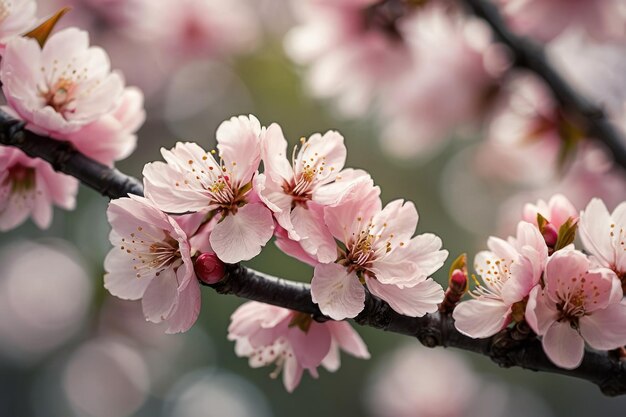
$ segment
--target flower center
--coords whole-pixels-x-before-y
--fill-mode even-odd
[[[585,294],[583,289],[579,288],[575,293],[571,294],[565,299],[562,298],[560,303],[557,304],[557,309],[559,312],[559,321],[566,319],[571,322],[572,326],[576,327],[578,324],[578,319],[585,315]]]
[[[370,222],[366,225],[360,228],[359,234],[351,239],[347,244],[347,252],[345,256],[345,261],[349,264],[348,268],[360,272],[368,269],[375,260],[380,258],[392,250],[392,240],[395,236],[391,233],[383,243],[382,238],[382,230],[387,227],[386,223],[380,228]],[[364,220],[359,216],[357,220],[360,224]],[[399,246],[404,246],[404,242],[400,242]]]
[[[134,263],[133,268],[135,270],[137,279],[147,275],[158,275],[165,269],[173,265],[175,267],[182,262],[180,250],[178,241],[172,237],[168,231],[163,231],[166,237],[158,236],[154,233],[139,226],[136,232],[131,233],[128,237],[121,239],[122,243],[120,249],[127,252],[131,256]]]
[[[28,167],[18,164],[9,168],[9,174],[6,179],[4,186],[8,185],[8,182],[11,182],[11,189],[12,193],[17,193],[22,192],[29,191],[35,188],[36,182],[36,173],[34,168]]]
[[[45,100],[45,104],[53,108],[58,113],[64,116],[69,113],[73,113],[75,110],[75,103],[76,83],[69,79],[61,77],[46,91],[40,93],[41,97]]]

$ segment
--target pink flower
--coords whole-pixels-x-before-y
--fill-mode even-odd
[[[592,260],[599,266],[613,270],[621,281],[622,285],[626,286],[626,202],[623,202],[616,207],[611,215],[602,200],[595,198],[590,201],[585,210],[581,212],[579,227],[579,234],[585,248],[592,256]]]
[[[555,245],[558,239],[558,232],[561,226],[569,220],[576,223],[578,219],[578,213],[570,201],[566,197],[561,194],[556,194],[551,197],[548,203],[541,199],[539,199],[536,205],[527,202],[523,209],[523,220],[538,226],[537,219],[540,214],[547,222],[543,226],[541,231],[547,244],[551,247]]]
[[[173,218],[162,212],[145,198],[133,196],[112,201],[107,211],[107,216],[112,228],[109,238],[114,247],[105,258],[105,286],[112,295],[128,300],[142,300],[143,312],[147,320],[154,323],[167,322],[167,334],[187,331],[195,322],[200,310],[200,288],[194,272],[194,266],[190,256],[190,248],[187,235]]]
[[[75,132],[105,115],[114,111],[119,104],[124,87],[122,78],[119,74],[110,72],[110,63],[106,54],[101,48],[89,46],[88,33],[71,27],[50,36],[42,50],[36,40],[19,37],[12,38],[7,44],[0,68],[0,78],[3,84],[2,88],[10,108],[23,120],[27,122],[27,128],[37,133],[50,135],[58,139],[66,139],[67,134]]]
[[[339,353],[340,349],[358,358],[366,359],[370,357],[367,348],[359,336],[347,322],[330,322],[320,323],[313,321],[310,315],[270,305],[254,302],[247,302],[238,308],[231,317],[231,323],[228,329],[228,339],[235,341],[235,353],[241,357],[249,357],[249,365],[254,368],[276,364],[277,368],[271,375],[276,378],[281,371],[283,375],[283,383],[288,392],[292,392],[300,382],[304,370],[308,370],[315,379],[318,375],[317,367],[321,365],[331,372],[336,371],[340,365]]]
[[[132,34],[137,34],[146,39],[154,40],[161,48],[165,47],[169,56],[187,58],[194,57],[203,58],[213,56],[226,56],[246,52],[256,46],[260,33],[259,22],[247,1],[235,0],[226,1],[220,0],[175,0],[145,1],[140,5],[146,9],[136,13],[132,16],[134,20]]]
[[[135,150],[137,139],[136,133],[145,121],[146,115],[144,108],[144,97],[142,91],[133,87],[126,87],[116,107],[112,112],[105,115],[75,132],[69,133],[66,138],[81,152],[105,164],[110,165],[115,161],[125,159]]]
[[[336,244],[333,237],[323,223],[323,206],[337,203],[343,194],[349,191],[356,178],[368,176],[365,172],[350,170],[342,171],[346,157],[346,150],[343,137],[335,131],[330,131],[324,134],[314,134],[307,141],[302,137],[300,150],[296,156],[297,147],[293,150],[292,163],[287,158],[287,142],[278,124],[272,124],[264,134],[262,149],[262,157],[266,171],[256,177],[254,184],[261,200],[273,211],[278,224],[288,232],[290,238],[299,242],[305,252],[324,263],[333,262],[337,257]]]
[[[382,99],[383,129],[382,138],[385,149],[398,158],[406,158],[430,156],[442,148],[449,136],[461,128],[470,126],[482,117],[488,107],[490,95],[496,86],[497,78],[506,66],[500,50],[492,44],[490,32],[485,24],[475,19],[469,19],[457,10],[448,8],[438,2],[431,2],[401,21],[401,33],[406,41],[415,67],[396,77],[393,84],[384,94]]]
[[[208,210],[214,211],[220,215],[220,220],[214,227],[210,235],[210,243],[213,250],[223,262],[232,263],[251,259],[260,253],[261,249],[272,237],[274,224],[271,211],[261,203],[252,189],[252,181],[260,162],[261,128],[259,121],[253,116],[238,116],[222,123],[216,133],[220,160],[219,164],[214,158],[211,152],[206,152],[195,143],[178,143],[174,149],[161,151],[166,162],[154,162],[146,165],[143,172],[144,176],[145,195],[163,211],[171,213],[181,213]]]
[[[69,210],[73,210],[76,203],[76,196],[78,189],[78,181],[72,177],[55,172],[51,166],[43,160],[30,158],[17,148],[0,146],[0,231],[6,231],[16,227],[25,221],[29,216],[42,230],[50,226],[53,214],[53,205]]]
[[[618,38],[625,36],[624,23],[624,12],[621,0],[602,0],[598,1],[578,0],[499,0],[502,10],[515,30],[525,35],[529,35],[543,41],[549,41],[569,27],[582,27],[591,34],[599,39]]]
[[[423,234],[412,238],[418,222],[418,214],[413,203],[397,200],[390,203],[382,210],[377,188],[364,182],[337,206],[325,208],[325,220],[333,236],[346,246],[336,263],[320,264],[315,267],[311,288],[312,297],[323,313],[336,320],[355,317],[364,307],[365,295],[364,283],[371,293],[389,303],[396,312],[414,317],[437,311],[437,304],[443,300],[444,292],[440,285],[428,277],[442,266],[448,254],[447,250],[441,250],[442,240],[433,234]]]
[[[308,0],[293,2],[295,15],[302,23],[287,34],[285,48],[289,56],[299,64],[311,65],[307,78],[310,89],[315,96],[322,98],[337,97],[339,111],[349,116],[362,115],[370,106],[381,90],[386,88],[395,77],[409,67],[409,57],[401,37],[397,31],[395,19],[389,16],[376,0]]]
[[[548,257],[548,249],[544,240],[536,226],[526,222],[519,222],[517,230],[517,235],[515,239],[511,238],[507,241],[491,236],[488,241],[489,251],[482,251],[475,256],[474,267],[482,279],[484,285],[479,285],[470,293],[474,299],[462,302],[454,309],[453,314],[456,328],[462,333],[473,338],[485,338],[493,335],[508,325],[511,320],[513,306],[524,299],[539,282]]]
[[[526,319],[531,328],[542,337],[542,344],[545,352],[552,362],[561,368],[572,369],[578,367],[583,359],[585,341],[594,349],[607,350],[626,345],[626,304],[621,304],[622,292],[619,282],[612,271],[604,268],[589,270],[590,262],[582,252],[571,250],[562,250],[552,255],[547,264],[544,278],[545,288],[538,286],[531,291],[526,310]]]
[[[3,2],[0,11],[0,51],[4,48],[8,40],[12,37],[22,35],[35,27],[36,21],[36,11],[37,5],[35,0],[13,0],[9,2]]]

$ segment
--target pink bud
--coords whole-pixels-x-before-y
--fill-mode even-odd
[[[463,294],[467,288],[468,282],[466,273],[460,269],[455,269],[452,273],[449,280],[449,287],[455,291],[455,292]]]
[[[557,242],[558,238],[558,232],[556,228],[553,224],[549,223],[546,223],[543,227],[541,232],[547,245],[550,247],[554,247]]]
[[[214,284],[220,281],[225,275],[224,263],[213,253],[203,253],[195,260],[195,271],[199,279],[203,282],[209,284]]]

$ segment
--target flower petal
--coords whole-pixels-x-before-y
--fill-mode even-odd
[[[405,287],[401,288],[395,285],[386,285],[381,283],[374,279],[366,278],[367,286],[371,293],[377,296],[385,301],[398,313],[412,317],[421,317],[426,314],[435,312],[438,308],[438,304],[442,302],[444,298],[444,292],[442,288],[438,283],[431,279],[427,279],[411,287]]]
[[[274,224],[271,211],[261,204],[248,204],[238,209],[236,214],[227,215],[224,219],[215,226],[210,236],[210,240],[211,246],[217,255],[223,262],[230,263],[234,263],[252,259],[260,253],[262,248],[269,240],[273,236]]]
[[[626,345],[626,304],[619,303],[610,305],[606,308],[580,318],[579,322],[581,335],[588,344],[595,349],[604,350],[614,349],[618,347]]]
[[[261,125],[257,118],[252,115],[234,117],[221,123],[216,132],[219,154],[232,176],[231,181],[235,188],[239,188],[251,181],[254,174],[258,169],[261,157]]]
[[[158,276],[152,279],[145,292],[142,298],[142,305],[144,314],[147,320],[155,323],[159,323],[169,317],[175,307],[178,296],[178,285],[173,267],[170,267],[160,272]]]
[[[169,334],[184,332],[190,329],[197,319],[200,313],[201,301],[200,286],[197,281],[189,283],[178,295],[175,309],[167,320],[168,327],[165,332]]]
[[[365,299],[365,291],[355,272],[348,272],[347,268],[334,263],[332,264],[321,264],[315,267],[314,274],[311,284],[311,293],[313,302],[318,304],[322,312],[335,320],[341,320],[354,317],[363,310]]]
[[[530,327],[539,335],[544,335],[553,322],[554,322],[558,319],[559,314],[554,305],[546,296],[540,286],[537,286],[531,290],[525,311],[525,318]]]
[[[558,366],[565,369],[575,369],[581,364],[584,354],[584,340],[575,329],[572,328],[569,321],[556,321],[548,329],[542,339],[542,344],[545,352],[549,359]]]
[[[313,322],[306,332],[301,329],[297,326],[290,328],[287,336],[296,358],[303,368],[315,368],[319,366],[328,353],[331,345],[331,334],[327,327],[323,324]]]
[[[487,298],[481,298],[462,302],[456,306],[453,312],[453,317],[455,321],[455,326],[461,333],[473,338],[484,338],[492,336],[505,327],[510,321],[510,308],[501,301]]]

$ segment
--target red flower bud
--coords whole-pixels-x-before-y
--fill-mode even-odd
[[[558,238],[558,231],[553,224],[549,223],[546,223],[543,227],[541,231],[543,237],[548,247],[553,247],[556,245]]]
[[[203,253],[196,259],[194,267],[198,279],[207,284],[214,284],[220,281],[224,277],[225,273],[224,263],[213,253]]]
[[[464,294],[467,290],[468,283],[468,279],[466,274],[463,270],[459,269],[455,269],[452,273],[449,279],[449,286],[453,291],[457,293]]]

